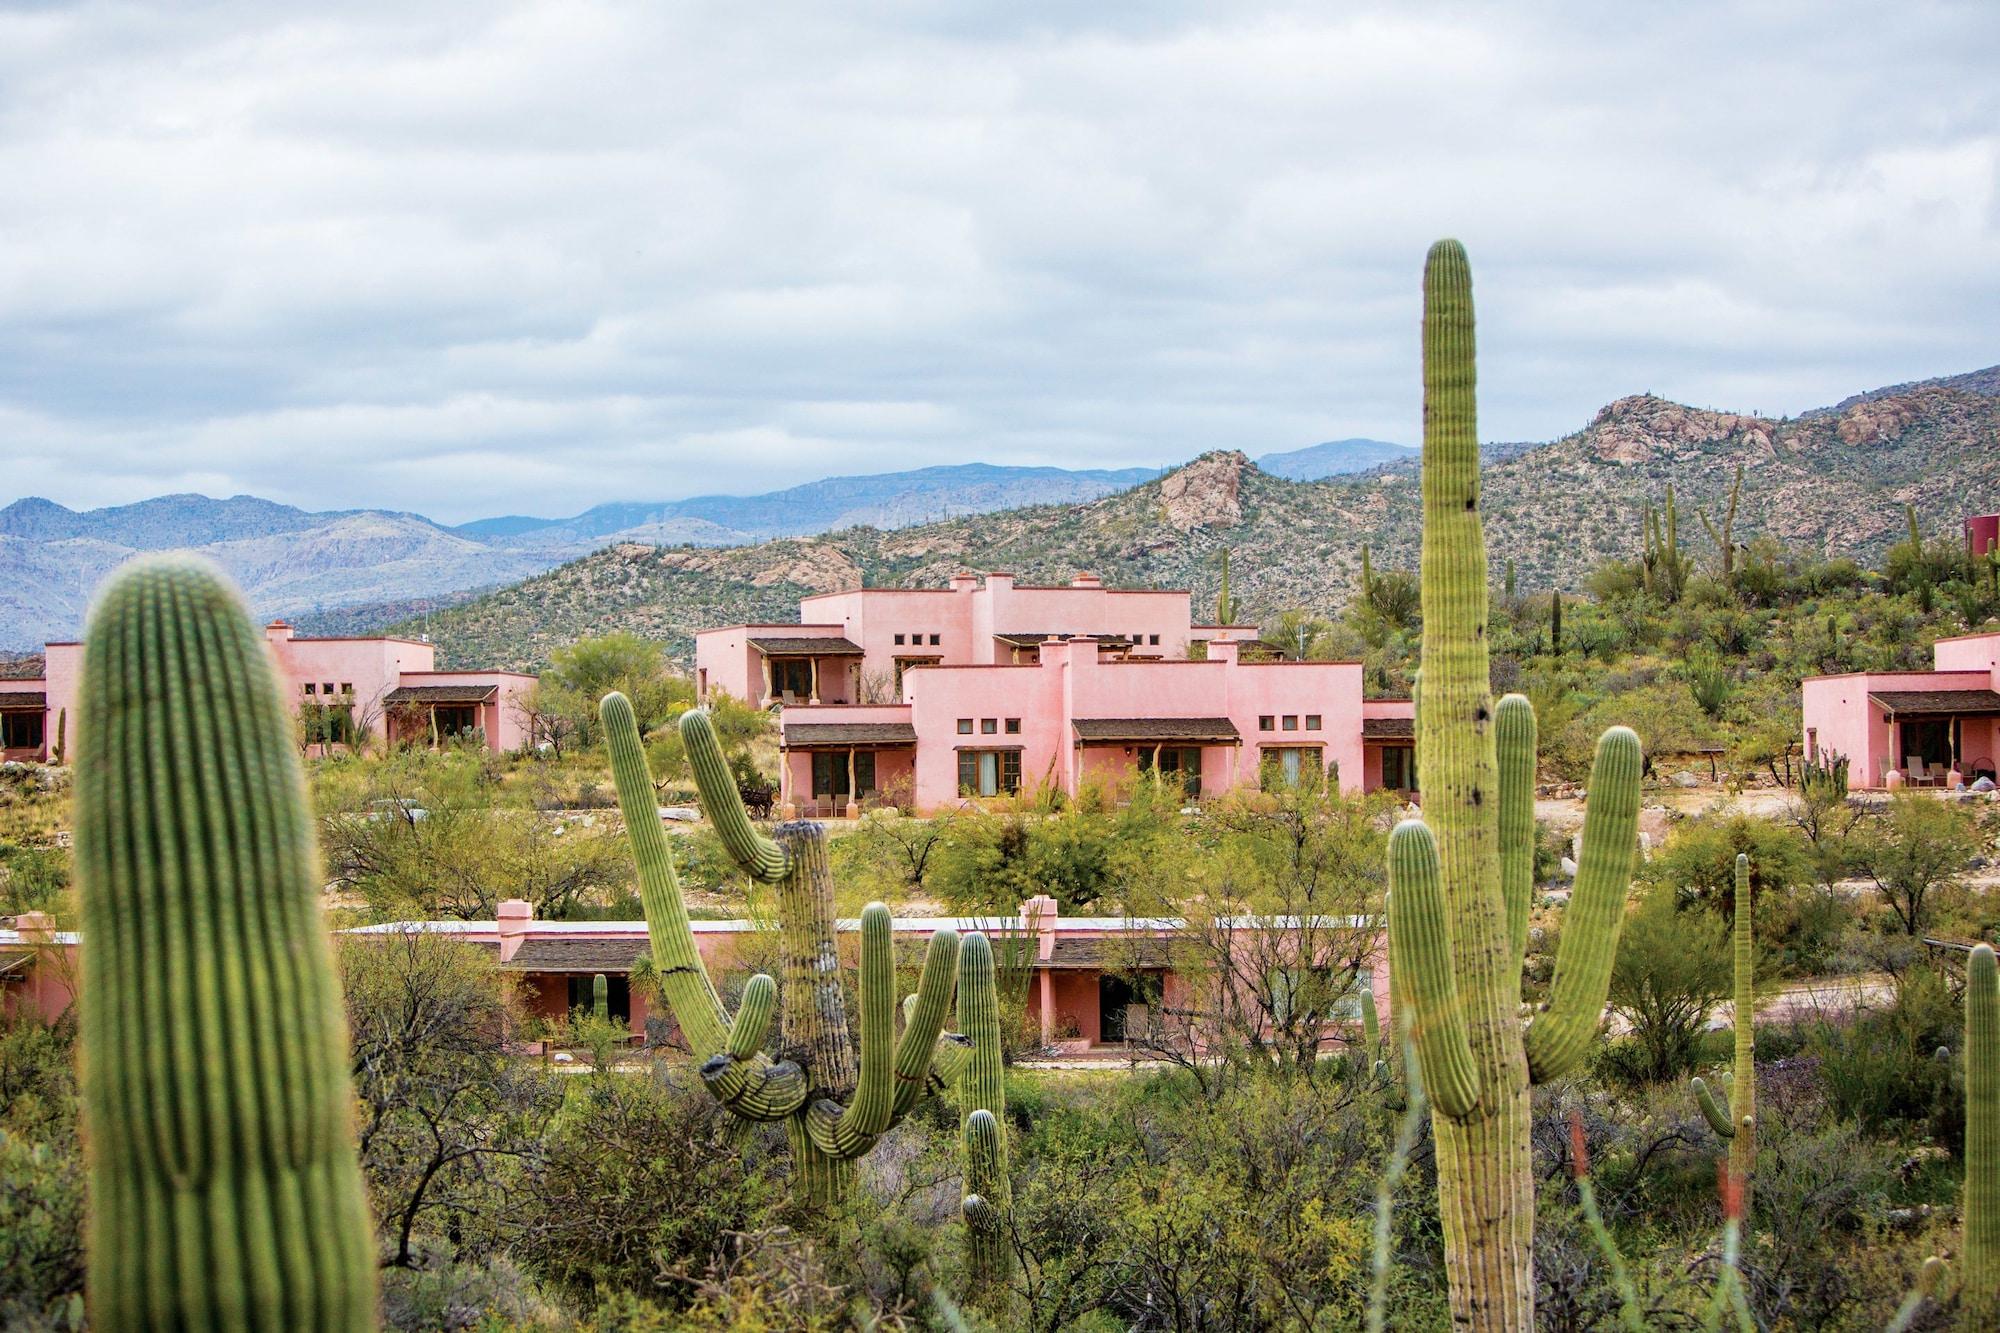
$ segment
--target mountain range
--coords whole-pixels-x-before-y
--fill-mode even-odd
[[[624,628],[662,641],[684,658],[696,629],[712,624],[795,620],[800,596],[861,585],[940,586],[958,569],[1009,569],[1026,581],[1060,582],[1085,569],[1117,585],[1190,587],[1199,607],[1213,605],[1222,550],[1232,552],[1232,591],[1243,614],[1262,619],[1288,607],[1336,609],[1352,595],[1362,544],[1372,546],[1376,568],[1415,569],[1421,534],[1416,470],[1400,462],[1354,476],[1290,482],[1235,451],[1216,451],[1135,487],[1085,502],[1034,506],[889,530],[865,528],[730,548],[616,542],[587,557],[400,626],[430,633],[453,663],[535,668],[553,648],[586,635]],[[1694,408],[1642,393],[1606,405],[1585,427],[1549,444],[1488,450],[1482,505],[1495,571],[1512,562],[1521,592],[1577,588],[1604,561],[1637,553],[1645,508],[1676,488],[1683,549],[1713,560],[1699,515],[1719,519],[1740,465],[1743,477],[1734,536],[1738,543],[1769,535],[1788,546],[1875,562],[1903,534],[1906,503],[1932,532],[1955,532],[1961,516],[2000,509],[2000,369],[1857,395],[1842,405],[1784,420]],[[356,618],[347,627],[385,624],[393,607]]]
[[[863,526],[892,529],[939,519],[1039,504],[1077,503],[1121,491],[1160,475],[1159,468],[1072,469],[969,464],[873,475],[829,478],[758,496],[709,495],[669,502],[604,504],[562,520],[506,515],[447,527],[416,513],[380,510],[310,511],[247,495],[218,499],[187,493],[81,512],[35,496],[0,508],[0,649],[24,649],[79,633],[90,592],[108,571],[139,552],[187,548],[209,554],[233,574],[261,616],[327,617],[339,622],[414,614],[461,599],[466,592],[522,579],[613,543],[736,545]],[[1363,470],[1412,451],[1372,440],[1347,440],[1265,457],[1292,476],[1323,476]]]

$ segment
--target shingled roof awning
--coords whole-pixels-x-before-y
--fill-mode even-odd
[[[1369,718],[1362,721],[1362,737],[1365,741],[1414,740],[1414,720],[1409,718]]]
[[[1165,937],[1119,934],[1109,935],[1057,937],[1051,957],[1044,966],[1057,970],[1099,970],[1111,972],[1166,968],[1172,966],[1174,940]]]
[[[527,938],[504,966],[504,970],[564,973],[628,973],[637,957],[649,950],[648,940],[643,936],[610,938]]]
[[[474,685],[403,686],[390,691],[383,699],[386,705],[478,704],[492,701],[497,692],[497,685]]]
[[[1066,641],[1078,639],[1091,639],[1101,644],[1118,645],[1136,644],[1136,636],[1112,633],[1082,633],[1052,632],[1044,633],[996,632],[992,637],[1000,642],[1016,648],[1037,647],[1051,639]]]
[[[799,723],[784,725],[782,733],[785,748],[899,746],[916,744],[917,736],[914,726],[908,723],[878,722],[874,723]]]
[[[0,711],[46,711],[46,694],[41,692],[0,692]]]
[[[1873,704],[1901,717],[1935,717],[2000,716],[2000,694],[1990,689],[1871,691],[1868,697]]]
[[[752,636],[748,640],[751,646],[766,656],[864,656],[864,650],[858,645],[844,637],[776,636]]]
[[[1191,718],[1133,718],[1077,719],[1073,724],[1077,739],[1086,743],[1199,742],[1241,744],[1241,735],[1227,717],[1195,717]]]

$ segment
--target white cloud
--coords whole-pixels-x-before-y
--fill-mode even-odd
[[[2000,19],[1990,3],[1909,7],[1889,26],[1870,5],[1779,5],[1238,7],[652,5],[635,3],[360,5],[289,15],[265,6],[88,4],[0,11],[0,383],[0,501],[32,492],[83,506],[196,486],[324,506],[408,506],[448,519],[785,484],[832,472],[973,460],[1097,465],[1168,463],[1221,444],[1262,452],[1350,434],[1417,435],[1417,275],[1429,240],[1458,234],[1473,251],[1482,314],[1482,426],[1492,438],[1546,438],[1577,426],[1606,399],[1644,388],[1718,406],[1793,412],[1872,385],[2000,361],[2000,94],[1989,75]]]

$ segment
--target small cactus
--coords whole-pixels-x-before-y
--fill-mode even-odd
[[[1704,1117],[1718,1136],[1729,1143],[1729,1169],[1739,1185],[1747,1212],[1755,1161],[1755,1108],[1756,1078],[1754,1052],[1755,970],[1756,963],[1748,855],[1740,854],[1735,858],[1733,910],[1734,988],[1734,1059],[1731,1083],[1725,1091],[1726,1106],[1717,1100],[1703,1079],[1696,1077],[1690,1083]]]
[[[1964,1074],[1966,1091],[1965,1172],[1962,1207],[1963,1222],[1961,1296],[1969,1329],[2000,1329],[2000,979],[1994,950],[1984,943],[1971,950],[1966,984]]]
[[[92,1324],[104,1328],[363,1330],[376,1324],[374,1241],[351,1132],[345,1015],[317,899],[322,878],[290,720],[261,638],[224,576],[205,562],[168,557],[133,561],[111,579],[92,610],[84,656],[76,838],[83,919],[81,1018],[84,1124],[89,1166],[88,1303]]]
[[[825,830],[814,822],[785,823],[769,839],[754,828],[704,709],[683,714],[679,730],[709,818],[735,863],[748,875],[776,887],[783,992],[769,976],[752,977],[734,1019],[727,1016],[694,943],[631,703],[614,691],[600,705],[614,781],[635,858],[658,984],[700,1066],[700,1075],[711,1094],[742,1118],[785,1124],[801,1195],[824,1216],[843,1214],[854,1162],[906,1113],[928,1086],[958,1076],[966,1059],[963,1039],[942,1035],[960,949],[957,932],[944,928],[932,934],[917,993],[908,999],[901,1039],[895,1032],[893,921],[885,905],[871,903],[861,913],[860,1040],[853,1041],[842,990]],[[763,1046],[774,1014],[780,1019],[776,1059]]]
[[[604,974],[598,973],[593,975],[592,988],[592,1013],[594,1018],[600,1022],[608,1021],[608,980]]]
[[[959,955],[958,1014],[960,1029],[972,1045],[958,1084],[965,1166],[965,1193],[961,1206],[967,1226],[968,1266],[976,1288],[1005,1280],[1009,1273],[1011,1253],[1004,1227],[1012,1204],[1008,1149],[1005,1134],[1006,1103],[999,1005],[990,942],[981,931],[966,934]]]

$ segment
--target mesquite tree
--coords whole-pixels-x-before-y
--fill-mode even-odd
[[[1475,416],[1474,327],[1469,264],[1456,240],[1434,245],[1425,268],[1422,601],[1422,662],[1416,695],[1417,749],[1425,819],[1406,821],[1392,833],[1389,847],[1391,964],[1432,1108],[1454,1328],[1527,1331],[1533,1327],[1532,1247],[1534,1184],[1529,1145],[1529,1084],[1561,1076],[1581,1059],[1598,1031],[1634,860],[1641,759],[1638,737],[1624,727],[1607,730],[1599,743],[1590,782],[1582,853],[1547,1007],[1524,1030],[1520,1017],[1520,982],[1533,882],[1536,727],[1533,706],[1518,694],[1492,700],[1489,677],[1487,558],[1479,510],[1480,478]]]

